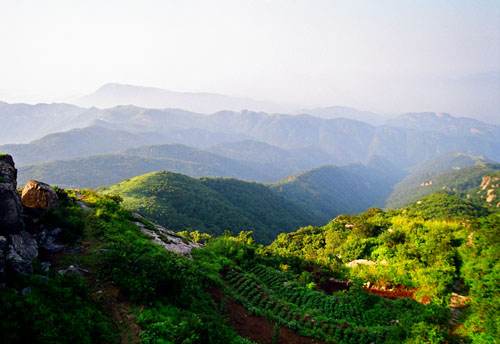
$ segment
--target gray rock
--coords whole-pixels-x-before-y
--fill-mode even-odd
[[[23,209],[20,196],[17,190],[17,172],[12,157],[9,155],[0,156],[0,235],[6,235],[10,233],[16,233],[24,229],[24,224],[22,220]]]
[[[21,291],[21,295],[24,296],[30,293],[31,293],[31,288],[27,287],[25,289],[24,287]]]
[[[6,250],[8,247],[8,242],[6,237],[2,236],[0,236],[0,250]]]
[[[81,275],[81,274],[80,270],[72,265],[71,265],[65,269],[62,269],[58,271],[58,274],[61,275],[67,275],[65,274],[72,275]]]
[[[7,257],[7,264],[10,268],[16,272],[21,274],[30,275],[33,273],[33,269],[31,260],[25,259],[16,251],[12,245],[10,245],[8,250]]]
[[[63,231],[63,229],[58,227],[56,228],[51,231],[50,231],[49,235],[55,237],[60,237],[62,235]]]
[[[38,243],[34,238],[30,236],[30,234],[23,230],[17,234],[12,234],[8,237],[10,237],[10,241],[15,250],[25,259],[32,259],[38,257]]]
[[[30,180],[24,187],[21,197],[22,203],[25,207],[32,208],[56,209],[59,207],[58,198],[56,192],[52,189],[50,185],[40,182],[34,180]]]
[[[81,209],[87,212],[88,212],[92,209],[90,207],[86,205],[83,201],[76,201],[76,204],[80,206]]]
[[[39,246],[45,242],[47,238],[48,234],[46,229],[43,229],[41,232],[36,235],[36,240]]]
[[[50,262],[41,262],[40,264],[42,272],[47,273],[49,272],[51,264]]]
[[[57,253],[63,251],[67,246],[68,245],[63,244],[59,244],[55,243],[56,239],[58,239],[54,237],[49,235],[48,237],[47,235],[46,241],[43,243],[42,248],[46,251],[50,253]]]

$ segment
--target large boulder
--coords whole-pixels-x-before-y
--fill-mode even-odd
[[[25,207],[32,208],[57,209],[59,205],[57,196],[56,192],[52,189],[50,185],[40,182],[34,180],[30,180],[24,187],[23,191],[21,195],[22,203]]]

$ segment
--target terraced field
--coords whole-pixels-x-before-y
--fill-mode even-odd
[[[311,289],[299,283],[285,273],[271,267],[261,265],[257,265],[246,271],[233,269],[227,272],[225,279],[229,288],[233,294],[234,299],[242,304],[252,314],[259,315],[299,333],[305,336],[341,343],[361,343],[383,342],[390,333],[396,330],[399,326],[401,314],[401,303],[410,303],[415,301],[407,300],[388,300],[359,291],[360,296],[357,300],[350,294],[339,292],[329,295],[321,291]]]

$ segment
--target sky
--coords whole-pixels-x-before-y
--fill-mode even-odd
[[[94,91],[103,84],[110,82],[157,87],[176,91],[221,93],[281,103],[301,108],[337,105],[384,113],[427,111],[445,112],[484,119],[500,117],[500,1],[496,0],[391,0],[344,0],[228,0],[130,1],[124,0],[46,1],[0,0],[0,100],[11,102],[42,102],[67,101]]]

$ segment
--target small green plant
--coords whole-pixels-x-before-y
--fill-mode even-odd
[[[277,344],[280,338],[280,328],[278,324],[279,323],[275,323],[273,332],[272,341],[273,344]]]

